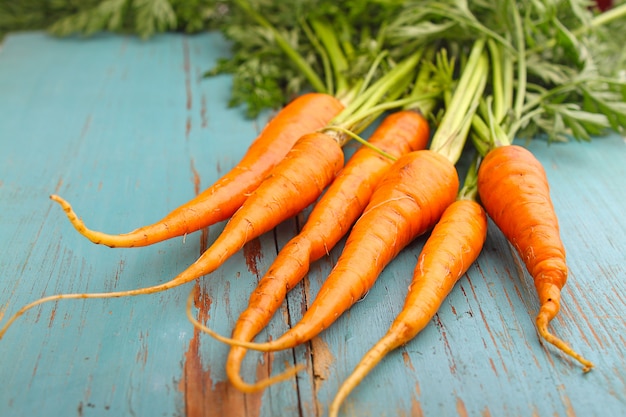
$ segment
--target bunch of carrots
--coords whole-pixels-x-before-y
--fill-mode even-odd
[[[118,292],[50,295],[22,307],[0,328],[0,339],[17,318],[42,303],[60,299],[125,297],[165,291],[212,273],[248,242],[311,207],[303,229],[284,246],[258,284],[229,338],[218,334],[193,316],[191,292],[186,315],[195,327],[232,347],[226,365],[229,381],[242,392],[253,392],[294,376],[300,366],[261,381],[245,382],[239,374],[246,350],[274,351],[292,348],[313,339],[368,293],[385,267],[417,236],[428,235],[417,261],[403,308],[385,335],[364,357],[340,388],[328,412],[335,417],[343,400],[388,353],[413,339],[432,319],[443,301],[479,256],[486,238],[488,215],[517,251],[534,281],[540,305],[535,321],[540,337],[579,362],[586,373],[594,365],[548,329],[560,309],[561,290],[568,279],[565,252],[545,173],[535,156],[512,140],[541,133],[557,140],[567,134],[583,139],[607,129],[626,125],[626,83],[593,66],[595,57],[584,49],[588,37],[626,16],[626,5],[602,14],[577,9],[562,19],[557,12],[545,13],[552,3],[500,0],[472,11],[456,2],[399,2],[374,20],[368,2],[359,11],[344,11],[330,2],[316,2],[317,12],[304,17],[294,16],[298,29],[273,20],[243,0],[237,0],[228,24],[260,28],[271,35],[266,40],[301,76],[309,90],[285,105],[254,140],[242,160],[222,178],[198,196],[155,223],[118,236],[88,229],[65,199],[53,194],[76,230],[94,243],[115,247],[140,247],[194,232],[228,219],[222,233],[194,263],[168,282],[150,287]],[[289,290],[305,278],[311,264],[324,256],[346,236],[341,255],[311,305],[299,322],[275,341],[260,343],[253,341],[283,303]],[[472,153],[473,162],[460,185],[456,164],[464,153]],[[343,146],[353,139],[362,145],[346,162]],[[358,135],[379,118],[380,122],[367,141]],[[573,16],[589,16],[578,28],[567,27]],[[528,26],[547,15],[553,25]],[[298,30],[301,37],[286,37],[285,32]]]

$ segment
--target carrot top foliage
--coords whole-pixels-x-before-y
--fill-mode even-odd
[[[586,140],[609,129],[621,131],[626,123],[626,81],[624,73],[626,54],[617,40],[626,16],[626,3],[602,14],[590,8],[587,0],[556,1],[498,0],[491,2],[449,0],[365,1],[332,2],[323,0],[302,0],[288,4],[267,0],[237,0],[221,18],[218,27],[232,43],[233,55],[220,61],[208,74],[231,73],[234,80],[231,105],[247,105],[249,117],[265,109],[277,107],[302,90],[311,89],[332,93],[340,97],[347,92],[340,87],[364,77],[376,55],[383,53],[393,62],[424,46],[446,49],[453,60],[464,61],[472,44],[479,38],[490,38],[501,50],[502,58],[515,63],[523,59],[524,72],[509,72],[503,81],[524,91],[518,102],[524,101],[526,107],[505,114],[519,137],[530,138],[543,135],[550,140],[565,140],[569,137]],[[331,29],[345,57],[344,65],[336,67],[332,56],[318,53],[324,38],[317,30],[321,27]],[[299,65],[285,53],[279,42],[284,43],[299,55]],[[486,89],[486,98],[498,88],[490,83]],[[322,74],[316,80],[306,73]],[[253,11],[258,18],[251,17],[249,11]]]
[[[394,63],[392,51],[384,43],[385,25],[398,11],[402,2],[395,1],[381,2],[358,0],[340,2],[325,0],[300,0],[293,2],[258,0],[236,0],[228,7],[228,11],[215,23],[231,44],[232,55],[221,59],[215,67],[206,72],[207,76],[227,73],[233,75],[233,88],[230,106],[246,105],[248,116],[253,117],[264,109],[280,107],[302,91],[311,89],[332,94],[341,99],[348,98],[355,93],[351,88],[359,84],[364,78],[381,76]],[[372,72],[372,63],[378,60],[381,65]],[[405,53],[398,56],[398,60],[411,54]]]
[[[278,108],[303,91],[314,90],[333,93],[345,83],[330,83],[328,71],[332,60],[327,54],[319,54],[321,38],[316,30],[325,25],[332,28],[349,64],[335,71],[348,81],[363,78],[370,69],[372,59],[384,51],[396,61],[417,47],[425,45],[445,47],[462,60],[468,45],[480,36],[488,36],[499,42],[507,53],[520,57],[518,48],[510,42],[519,34],[525,39],[526,74],[515,74],[510,81],[515,84],[524,77],[527,101],[542,108],[518,123],[518,136],[530,138],[544,133],[551,140],[565,140],[570,136],[585,140],[610,128],[622,132],[626,121],[626,51],[621,43],[626,7],[624,1],[616,1],[614,7],[602,13],[588,0],[498,0],[489,2],[462,0],[350,0],[346,1],[314,0],[281,1],[271,0],[90,0],[78,2],[72,0],[0,2],[0,36],[10,31],[47,28],[53,35],[64,36],[78,34],[88,36],[103,31],[137,34],[144,39],[164,31],[198,32],[218,29],[231,43],[231,54],[207,71],[208,75],[225,73],[233,75],[232,106],[245,105],[248,116],[252,117],[267,109]],[[300,56],[300,67],[278,46],[282,41]],[[274,30],[250,17],[247,8],[271,24]],[[310,69],[302,72],[302,63]],[[311,79],[313,73],[318,75],[318,80]]]
[[[569,137],[585,140],[611,129],[622,132],[626,123],[626,80],[624,72],[625,55],[622,48],[608,38],[617,36],[617,26],[626,20],[626,4],[622,4],[609,12],[598,15],[591,10],[587,1],[579,0],[549,2],[545,1],[499,0],[488,2],[475,2],[444,0],[437,2],[408,1],[396,18],[389,23],[387,40],[394,45],[404,45],[408,50],[440,39],[457,59],[464,59],[468,46],[481,36],[492,40],[491,50],[498,49],[498,59],[508,65],[500,72],[504,78],[490,80],[485,97],[487,102],[498,97],[505,101],[499,104],[499,115],[518,137],[532,138],[542,134],[550,140],[565,140]],[[509,95],[500,96],[503,87],[518,91],[515,103]]]

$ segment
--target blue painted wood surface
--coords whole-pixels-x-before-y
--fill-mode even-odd
[[[95,292],[136,288],[166,281],[192,263],[223,226],[140,249],[111,249],[92,244],[77,234],[48,195],[56,192],[68,199],[90,228],[119,233],[153,222],[209,185],[236,163],[268,117],[245,121],[241,109],[227,109],[231,78],[202,79],[201,74],[229,51],[219,35],[165,35],[144,42],[131,37],[99,36],[89,39],[54,39],[38,32],[7,36],[0,52],[0,301],[6,317],[37,297],[65,292]],[[533,318],[538,306],[531,280],[498,230],[490,224],[489,237],[479,260],[460,281],[431,323],[415,340],[388,356],[349,397],[342,410],[346,416],[626,416],[626,219],[626,143],[617,134],[588,143],[548,144],[537,140],[528,145],[546,167],[568,255],[570,279],[564,291],[562,312],[553,323],[553,330],[596,364],[595,370],[583,376],[579,366],[538,341]],[[383,273],[369,295],[312,342],[291,351],[266,355],[250,352],[244,365],[245,377],[250,380],[283,370],[286,364],[300,363],[308,366],[297,378],[253,395],[240,394],[228,384],[223,370],[228,348],[193,329],[184,314],[186,296],[197,285],[203,295],[199,308],[209,316],[208,324],[223,334],[229,334],[251,291],[280,248],[305,220],[305,213],[252,242],[216,272],[198,281],[161,294],[108,300],[65,300],[33,309],[19,319],[0,342],[0,416],[323,416],[339,384],[348,374],[362,355],[383,333],[401,306],[423,238],[412,243]],[[303,314],[340,252],[340,246],[314,265],[308,279],[289,294],[288,301],[258,339],[275,338]]]

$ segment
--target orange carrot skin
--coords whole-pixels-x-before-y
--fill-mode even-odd
[[[218,238],[192,265],[172,280],[179,284],[190,281],[212,272],[220,266],[231,256],[242,248],[244,244],[272,229],[285,220],[296,215],[316,200],[342,169],[344,162],[344,155],[341,147],[333,137],[321,132],[307,134],[300,138],[286,156],[271,172],[261,184],[246,200],[231,218]]]
[[[240,316],[235,326],[232,337],[239,340],[249,341],[267,325],[286,297],[288,291],[301,281],[308,271],[311,263],[328,253],[345,234],[363,211],[377,183],[392,164],[392,160],[367,147],[363,146],[353,155],[314,208],[301,232],[285,245],[251,296],[248,307]],[[416,112],[407,110],[394,113],[386,117],[367,141],[391,155],[398,157],[409,152],[425,148],[429,139],[429,128],[428,123],[423,116]],[[255,388],[242,382],[239,371],[246,349],[233,346],[230,351],[226,367],[227,374],[233,383],[242,391],[253,392]]]
[[[433,230],[419,256],[404,307],[392,324],[389,332],[397,334],[398,343],[395,348],[407,342],[417,335],[429,322],[436,313],[445,299],[459,279],[477,259],[483,247],[487,233],[487,218],[483,207],[477,202],[470,200],[458,200],[448,207]]]
[[[408,342],[427,326],[439,309],[443,301],[451,291],[456,283],[478,257],[486,240],[487,228],[487,220],[485,212],[481,205],[472,200],[457,200],[446,209],[423,247],[414,270],[413,278],[403,308],[386,333],[364,356],[356,367],[339,389],[329,411],[329,416],[336,416],[342,402],[366,375],[391,351]]]
[[[568,273],[565,250],[560,237],[558,221],[550,196],[547,178],[541,163],[525,148],[513,145],[493,149],[489,152],[481,164],[478,175],[478,190],[480,198],[487,212],[509,241],[516,249],[533,279],[541,307],[535,319],[539,336],[581,363],[585,373],[593,368],[593,363],[583,357],[562,340],[549,332],[548,325],[560,310],[561,291],[567,280]]]
[[[347,232],[364,210],[376,186],[393,161],[372,149],[364,146],[352,156],[330,189],[330,195],[318,203],[321,209],[312,211],[300,235],[311,242],[313,250],[310,256],[313,262],[328,253]],[[407,110],[396,112],[386,117],[372,135],[368,142],[391,155],[397,158],[409,152],[425,149],[429,139],[429,126],[423,116],[414,111]],[[343,195],[341,199],[334,197],[338,194]]]
[[[478,174],[478,187],[480,199],[490,217],[516,249],[534,280],[542,309],[549,314],[548,321],[556,315],[560,307],[560,291],[566,283],[568,270],[565,259],[565,250],[561,240],[557,216],[550,198],[548,181],[541,163],[525,148],[515,145],[511,145],[493,149],[482,162]]]
[[[343,108],[341,102],[330,95],[318,93],[309,93],[298,97],[286,106],[268,123],[260,134],[253,142],[239,163],[230,171],[210,187],[188,202],[174,210],[156,223],[139,228],[129,233],[118,235],[113,235],[97,232],[85,235],[95,243],[115,247],[141,247],[193,232],[230,218],[242,204],[250,193],[259,185],[277,163],[281,161],[299,138],[305,134],[315,131],[327,125]],[[53,196],[55,201],[59,201],[58,196]],[[70,212],[64,206],[69,218]]]
[[[259,284],[250,301],[250,305],[261,311],[276,311],[288,290],[294,287],[308,271],[310,263],[327,254],[345,234],[363,211],[369,200],[375,186],[385,172],[393,163],[390,159],[367,147],[362,147],[352,157],[314,208],[301,232],[287,243]],[[388,153],[397,157],[414,150],[422,149],[428,144],[429,130],[426,120],[416,112],[403,111],[387,116],[368,141]],[[275,278],[283,276],[290,278],[286,282]],[[264,327],[266,323],[258,323],[262,327],[255,329],[255,334]],[[261,299],[268,298],[264,303]]]
[[[399,158],[388,171],[375,190],[368,205],[350,233],[341,256],[301,321],[277,340],[258,345],[258,350],[277,350],[289,348],[307,341],[328,327],[344,312],[367,293],[385,266],[413,239],[433,227],[444,211],[455,199],[459,184],[455,166],[438,153],[426,150],[409,153]]]

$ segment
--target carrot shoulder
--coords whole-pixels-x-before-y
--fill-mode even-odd
[[[232,336],[236,340],[251,341],[260,330],[264,328],[285,299],[288,291],[301,281],[308,271],[311,263],[328,253],[346,233],[364,209],[369,200],[375,186],[386,171],[393,164],[392,160],[376,151],[364,146],[355,153],[313,209],[301,232],[286,244],[277,257],[252,294],[247,308],[243,311],[235,325]],[[394,113],[386,117],[368,140],[369,143],[395,157],[426,147],[429,137],[429,128],[426,119],[415,111],[406,110]],[[241,365],[246,349],[234,346],[229,353],[226,368],[227,374],[232,383],[241,391],[250,392],[263,388],[263,385],[245,383],[239,375]]]
[[[234,168],[207,189],[188,202],[174,210],[156,223],[139,228],[129,233],[116,235],[88,229],[83,222],[75,213],[70,204],[58,195],[52,195],[50,198],[60,204],[66,213],[68,218],[77,231],[93,242],[111,247],[137,247],[149,245],[175,237],[191,233],[227,219],[240,207],[250,193],[257,187],[276,164],[281,161],[300,137],[323,127],[344,108],[334,96],[320,93],[307,93],[295,99],[281,110],[267,125],[250,146],[243,158]]]
[[[386,333],[364,356],[350,375],[340,387],[329,409],[329,417],[336,416],[343,401],[360,382],[384,357],[388,353],[411,340],[428,324],[456,283],[477,258],[482,249],[487,234],[487,219],[483,208],[476,201],[463,199],[452,203],[445,211],[422,249],[415,268],[405,303],[403,308]]]
[[[568,274],[564,247],[560,237],[558,221],[550,196],[549,186],[545,172],[541,164],[530,151],[520,146],[510,145],[495,148],[488,153],[481,164],[478,175],[478,192],[486,211],[517,251],[533,279],[539,297],[540,309],[535,320],[541,337],[578,361],[584,366],[584,371],[590,370],[594,365],[576,352],[563,341],[549,332],[548,325],[560,310],[561,290],[566,282]]]

